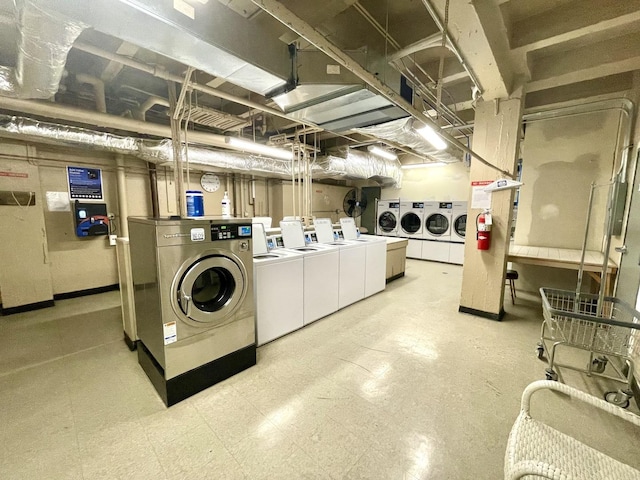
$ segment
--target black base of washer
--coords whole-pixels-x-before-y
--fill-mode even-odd
[[[497,314],[475,309],[467,307],[460,305],[458,311],[461,313],[465,313],[486,318],[497,321],[501,321],[505,314],[504,308],[501,308],[499,313]]]
[[[256,364],[256,345],[254,344],[215,360],[168,380],[164,379],[164,370],[151,354],[142,341],[138,341],[138,357],[139,363],[151,381],[167,408],[197,393]]]

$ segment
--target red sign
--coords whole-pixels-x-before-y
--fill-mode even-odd
[[[18,173],[14,172],[0,171],[0,177],[9,177],[24,178],[28,178],[29,175],[26,173]]]
[[[490,180],[487,180],[483,181],[472,181],[471,184],[473,186],[485,186],[490,184],[494,181]]]

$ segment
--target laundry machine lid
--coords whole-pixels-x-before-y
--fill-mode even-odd
[[[343,234],[344,240],[358,240],[358,233],[354,217],[344,217],[339,219]]]
[[[253,223],[252,225],[253,255],[260,255],[267,254],[269,251],[267,244],[266,234],[264,225],[261,223]]]
[[[296,248],[305,247],[306,244],[302,224],[299,220],[290,220],[286,221],[281,221],[280,226],[285,248]]]
[[[324,244],[334,243],[334,235],[332,222],[330,218],[315,218],[314,221],[314,225],[318,242]]]

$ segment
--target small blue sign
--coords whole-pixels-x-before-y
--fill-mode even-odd
[[[67,167],[69,186],[69,191],[70,199],[91,200],[103,200],[103,191],[101,170],[96,168],[75,167],[69,166]]]

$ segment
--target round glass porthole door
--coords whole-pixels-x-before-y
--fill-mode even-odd
[[[440,236],[446,233],[449,229],[449,221],[447,217],[439,213],[431,214],[425,221],[425,226],[430,233],[435,236]]]
[[[414,234],[420,230],[421,224],[421,220],[418,215],[412,212],[408,212],[402,216],[401,221],[401,226],[403,231],[408,234]]]
[[[465,238],[466,226],[467,220],[467,216],[468,215],[464,214],[457,217],[454,222],[454,228],[457,235],[462,238]]]
[[[396,218],[394,214],[390,212],[383,212],[379,217],[378,222],[381,230],[386,233],[393,232],[396,228],[397,222]]]
[[[233,313],[243,297],[246,289],[242,272],[239,266],[230,258],[222,256],[210,256],[198,260],[187,269],[178,285],[177,296],[177,304],[182,313],[194,321],[206,323],[218,322],[223,320]]]

